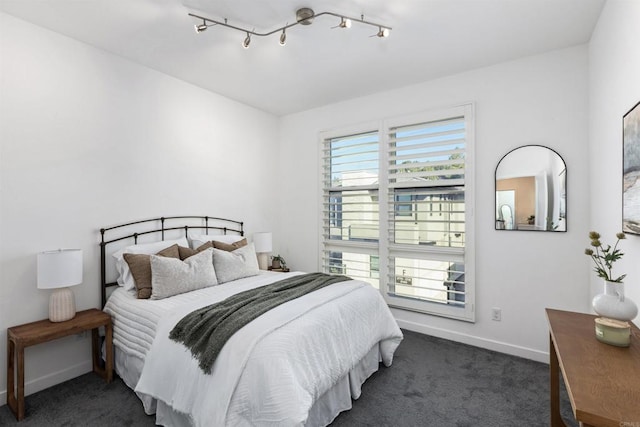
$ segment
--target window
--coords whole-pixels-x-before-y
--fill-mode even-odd
[[[342,259],[342,252],[329,252],[327,260],[328,262],[328,269],[329,273],[334,274],[345,274],[345,265]]]
[[[417,206],[416,202],[419,200],[417,196],[413,194],[400,192],[396,192],[394,198],[395,196],[395,216],[403,216],[414,217],[417,212]]]
[[[473,146],[472,105],[391,120],[352,131],[339,131],[322,134],[323,150],[323,271],[338,272],[367,281],[382,292],[389,305],[424,312],[473,321],[473,232],[471,219],[473,195],[473,182],[466,179],[473,169]]]
[[[323,145],[323,239],[324,243],[322,264],[324,271],[343,274],[370,282],[374,287],[379,288],[379,279],[377,274],[372,274],[370,256],[377,255],[379,235],[379,199],[378,195],[379,179],[379,133],[369,130],[326,138]]]
[[[369,258],[369,263],[370,263],[369,267],[370,277],[376,279],[380,278],[379,277],[379,257],[377,256],[371,255]]]

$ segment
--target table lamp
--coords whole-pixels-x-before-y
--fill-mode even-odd
[[[268,270],[268,255],[272,250],[272,232],[258,232],[253,235],[253,240],[258,259],[259,268],[262,270]]]
[[[75,315],[76,311],[75,306],[75,298],[72,291],[69,287],[82,283],[83,275],[82,250],[78,249],[58,249],[60,250],[46,251],[37,254],[37,287],[40,289],[55,289],[50,296],[49,305],[49,320],[52,322],[60,322],[72,319]]]

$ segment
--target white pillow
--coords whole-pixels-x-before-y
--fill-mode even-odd
[[[178,259],[152,255],[150,257],[152,277],[152,288],[151,299],[160,299],[218,284],[212,260],[213,248],[209,248],[182,261]]]
[[[190,236],[191,244],[191,248],[196,249],[206,243],[210,241],[215,241],[228,244],[233,244],[245,238],[239,235],[211,235],[203,234],[201,235]]]
[[[145,254],[149,255],[154,254],[172,245],[177,244],[181,246],[188,247],[188,242],[185,236],[181,238],[174,240],[167,240],[156,242],[129,246],[119,250],[112,255],[115,259],[115,266],[118,273],[117,283],[128,291],[135,290],[135,281],[130,271],[128,264],[124,259],[124,253],[141,254]]]
[[[219,283],[223,283],[242,278],[257,275],[259,274],[259,268],[256,254],[253,242],[243,247],[230,252],[213,248],[213,262]]]

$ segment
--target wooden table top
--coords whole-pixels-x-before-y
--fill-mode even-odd
[[[69,320],[61,322],[52,322],[47,319],[12,327],[7,329],[8,337],[17,341],[22,345],[27,346],[82,332],[86,330],[95,328],[105,325],[110,322],[110,316],[106,313],[98,309],[93,308],[75,313],[75,317]]]
[[[632,426],[640,426],[640,330],[632,323],[631,344],[628,348],[612,346],[598,341],[595,336],[594,315],[550,309],[546,309],[550,330],[575,416],[578,421],[595,426],[623,426],[627,423]]]

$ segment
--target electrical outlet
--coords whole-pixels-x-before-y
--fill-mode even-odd
[[[491,316],[492,320],[497,321],[501,321],[501,308],[500,308],[495,307],[491,309]]]

